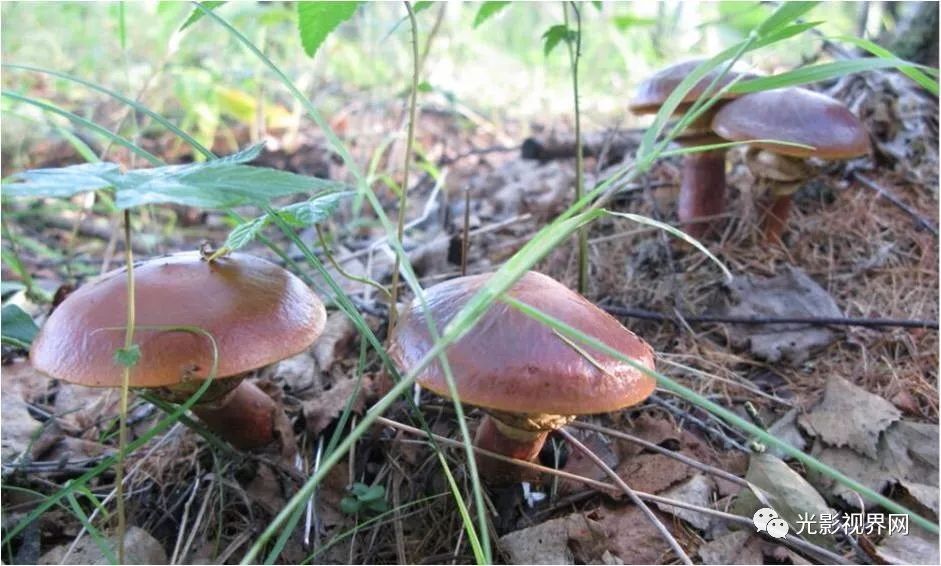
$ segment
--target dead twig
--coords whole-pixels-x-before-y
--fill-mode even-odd
[[[474,453],[506,462],[525,468],[578,482],[615,497],[623,492],[617,486],[568,472],[521,460],[514,459],[473,446]],[[755,527],[751,519],[725,512],[643,492],[635,491],[636,496],[643,500],[695,511],[735,523],[750,529]],[[772,541],[818,557],[825,563],[853,564],[844,558],[830,551],[792,535],[788,535],[785,539],[776,539]],[[376,423],[401,430],[414,435],[432,439],[439,445],[463,448],[463,444],[459,441],[447,438],[383,417],[377,417]]]
[[[719,477],[728,481],[746,487],[750,486],[746,480],[719,468],[700,462],[674,451],[665,448],[635,436],[588,422],[574,421],[569,425],[575,427],[593,431],[625,440],[639,445],[677,460],[709,474]]]
[[[605,464],[603,460],[578,440],[563,427],[557,431],[573,446],[590,459],[612,479],[628,497],[645,515],[680,559],[686,564],[692,565],[692,561],[674,537],[659,519],[617,473]]]
[[[833,326],[892,327],[919,328],[939,331],[939,321],[907,319],[836,317],[756,317],[717,315],[695,315],[681,314],[682,320],[689,323],[720,323],[754,325],[775,324],[805,324],[815,326]],[[605,311],[616,316],[650,320],[665,321],[680,324],[676,316],[643,309],[608,305],[600,307]]]
[[[881,197],[885,199],[904,212],[914,220],[919,225],[932,233],[935,237],[939,237],[939,229],[932,222],[921,215],[888,190],[857,171],[853,171],[850,175],[864,186],[874,191]]]

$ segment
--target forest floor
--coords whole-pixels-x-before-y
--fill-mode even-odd
[[[936,522],[938,517],[938,328],[844,324],[752,324],[697,321],[703,314],[720,318],[817,317],[938,321],[939,289],[937,147],[918,150],[917,140],[937,139],[938,105],[900,87],[895,75],[875,74],[869,79],[844,81],[831,90],[861,115],[874,135],[874,157],[823,166],[820,175],[800,188],[782,245],[761,241],[753,179],[736,151],[730,152],[727,213],[717,220],[720,231],[703,242],[735,275],[731,282],[700,252],[664,232],[611,215],[589,228],[590,275],[585,296],[612,313],[656,349],[658,370]],[[284,462],[277,454],[242,455],[214,448],[179,424],[135,452],[127,463],[129,524],[144,531],[131,552],[154,550],[146,558],[201,563],[237,562],[309,474],[320,438],[329,437],[344,401],[355,393],[359,414],[390,386],[375,355],[367,355],[364,391],[355,392],[359,350],[354,330],[341,313],[331,312],[325,336],[310,351],[260,371],[254,378],[281,403],[296,426],[299,460]],[[406,248],[424,286],[460,275],[465,199],[470,203],[467,274],[493,271],[571,202],[575,159],[524,160],[519,153],[526,126],[494,123],[446,109],[423,108],[415,131],[424,159],[410,190]],[[660,390],[640,407],[579,420],[603,429],[571,429],[636,491],[752,518],[745,487],[676,459],[677,454],[746,479],[767,492],[781,513],[883,513],[839,485],[768,449],[679,398]],[[284,563],[471,563],[473,555],[438,460],[423,437],[377,424],[318,490],[309,528],[303,519],[277,561]],[[118,395],[45,379],[30,370],[23,351],[3,346],[3,529],[10,529],[41,500],[115,451]],[[530,505],[518,489],[488,491],[497,560],[509,562],[676,563],[677,557],[634,505],[590,485],[547,475],[535,489],[549,496]],[[122,262],[119,215],[73,203],[10,202],[3,213],[19,255],[40,288],[57,297]],[[788,545],[712,514],[658,504],[654,510],[688,554],[706,563],[799,563],[827,561],[826,555]],[[230,227],[222,214],[170,207],[144,208],[135,227],[136,260],[223,242]],[[51,509],[2,550],[5,563],[55,562],[81,536],[72,553],[95,551],[74,513],[64,506]],[[908,535],[872,531],[855,537],[808,535],[808,541],[853,562],[937,561],[937,542],[922,542],[913,524]],[[388,283],[392,265],[378,242],[385,233],[370,219],[354,224],[347,209],[326,223],[335,259],[349,272]],[[666,158],[635,183],[623,186],[608,208],[674,223],[680,161]],[[331,123],[364,164],[402,123],[402,105],[370,106],[353,103]],[[315,131],[303,129],[289,143],[279,136],[257,163],[342,180],[348,175]],[[586,160],[588,185],[632,156],[641,132],[611,129],[587,136],[604,155]],[[389,308],[375,290],[336,274],[382,340]],[[574,241],[553,250],[535,268],[574,288],[578,276]],[[449,402],[423,392],[420,407],[433,433],[453,439],[460,435]],[[51,141],[28,151],[25,167],[56,166],[79,162],[65,143]],[[350,484],[381,485],[389,511],[349,510]],[[564,459],[564,471],[607,482],[606,474],[576,451],[546,451],[547,463]],[[131,407],[132,438],[151,427],[162,413],[140,399]],[[400,181],[404,142],[391,142],[376,167]],[[167,137],[142,140],[147,150],[176,163],[189,157]],[[553,147],[571,140],[570,127],[561,123],[536,129],[536,140]],[[445,451],[459,487],[470,493],[463,451]],[[100,499],[112,493],[115,476],[107,471],[89,485]],[[50,306],[31,302],[20,293],[15,299],[41,324]],[[392,420],[411,423],[404,400],[385,413]],[[273,229],[268,234],[300,261],[300,252]],[[387,212],[396,209],[394,192],[378,188]],[[654,444],[652,449],[609,433],[628,433]],[[233,138],[241,146],[252,141],[242,127]],[[312,230],[301,238],[322,253]],[[469,407],[471,431],[483,413]],[[260,244],[249,251],[278,259]],[[236,147],[220,143],[214,151],[229,154]],[[109,159],[131,163],[116,149]],[[880,195],[880,190],[900,201],[906,210]],[[3,281],[16,280],[4,265]]]

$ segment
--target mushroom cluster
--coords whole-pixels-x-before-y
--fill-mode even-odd
[[[304,351],[319,337],[326,323],[325,308],[316,295],[293,274],[267,261],[245,254],[235,254],[209,262],[193,251],[156,259],[135,266],[135,296],[136,324],[134,339],[140,350],[140,359],[130,372],[130,388],[152,390],[168,401],[181,402],[193,394],[209,376],[214,360],[218,363],[214,382],[192,410],[212,430],[237,447],[245,449],[260,447],[276,441],[279,430],[291,430],[283,425],[287,418],[274,401],[253,383],[243,379],[249,372]],[[70,294],[50,315],[32,345],[29,361],[40,373],[82,386],[114,388],[122,386],[123,368],[114,361],[114,352],[123,347],[127,302],[127,271],[123,268],[110,272]],[[205,334],[211,335],[218,349],[214,357],[212,341]]]
[[[749,145],[744,161],[759,183],[759,192],[767,196],[762,203],[762,230],[766,241],[778,241],[785,228],[793,193],[815,173],[807,159],[840,160],[863,156],[870,151],[869,136],[860,120],[841,103],[824,95],[800,88],[785,88],[738,96],[727,92],[676,139],[679,144],[686,147],[709,145],[726,141],[777,140],[785,143],[762,142]],[[725,177],[725,150],[708,150],[684,156],[677,215],[685,230],[695,238],[707,235],[710,225],[707,217],[716,215],[724,209]],[[630,105],[631,111],[638,114],[656,113],[673,91],[703,60],[692,60],[663,69],[641,84]],[[734,80],[753,78],[750,74],[734,70],[716,80],[720,71],[716,69],[710,72],[691,89],[677,108],[677,113],[684,113],[714,80],[721,88]],[[786,143],[810,146],[805,148]]]
[[[759,192],[768,196],[763,207],[762,229],[766,241],[778,241],[784,230],[791,205],[792,196],[804,182],[813,176],[815,170],[806,159],[844,160],[867,154],[870,150],[869,135],[862,123],[845,105],[827,96],[801,88],[786,88],[749,94],[733,101],[721,109],[713,118],[712,129],[722,138],[732,141],[746,141],[754,139],[767,139],[809,146],[801,147],[770,142],[750,143],[745,158],[746,165],[759,182]]]
[[[724,207],[726,184],[725,149],[713,149],[684,155],[677,214],[680,221],[691,236],[698,237],[705,235],[710,227],[708,220],[701,220],[721,213]],[[641,115],[657,113],[672,93],[704,60],[696,59],[679,63],[663,69],[641,83],[629,105],[631,112]],[[720,99],[688,126],[676,139],[677,143],[685,147],[705,146],[725,142],[712,131],[711,124],[713,117],[726,102],[739,95],[725,91]],[[721,69],[714,69],[708,73],[688,91],[674,113],[680,115],[687,111],[706,90],[715,82],[712,92],[716,92],[739,78],[746,79],[756,76],[739,69],[733,69],[720,77]]]
[[[527,462],[536,458],[549,433],[580,415],[614,411],[640,403],[654,391],[655,380],[634,366],[589,347],[577,347],[549,327],[502,302],[495,302],[468,333],[444,351],[461,401],[481,408],[487,413],[476,432],[475,444],[480,448]],[[506,294],[596,338],[646,368],[654,368],[653,348],[588,300],[546,275],[529,271]],[[489,273],[453,279],[426,289],[424,305],[416,299],[402,315],[395,329],[390,354],[394,362],[407,372],[434,346],[425,315],[430,315],[439,329],[444,328],[491,277]],[[519,467],[491,458],[478,458],[481,474],[493,484],[512,483],[525,478]],[[417,377],[419,385],[445,397],[450,397],[445,371],[436,360],[424,368]]]

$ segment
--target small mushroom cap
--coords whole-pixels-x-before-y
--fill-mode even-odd
[[[326,321],[325,307],[313,292],[293,274],[265,260],[247,254],[235,254],[208,263],[198,253],[180,253],[135,265],[136,328],[133,341],[140,346],[141,357],[131,372],[131,387],[147,388],[171,386],[208,377],[213,359],[211,343],[205,335],[183,331],[159,331],[142,328],[148,326],[188,326],[200,328],[212,334],[218,348],[218,378],[232,377],[273,363],[305,350],[322,332]],[[126,322],[126,269],[121,267],[79,288],[56,308],[41,329],[30,350],[30,362],[39,371],[51,377],[86,386],[117,387],[122,384],[123,368],[114,361],[115,351],[123,347]]]
[[[586,346],[581,346],[599,365],[587,359],[551,329],[501,301],[495,301],[474,328],[445,351],[462,402],[506,413],[571,415],[609,412],[639,403],[651,394],[656,380],[627,364]],[[597,339],[648,368],[654,368],[653,350],[646,342],[622,326],[619,322],[584,298],[548,276],[530,271],[521,278],[507,294]],[[394,335],[390,354],[399,367],[408,370],[430,350],[433,344],[421,304],[416,299],[401,316]],[[489,273],[453,279],[424,290],[427,306],[440,332],[493,274]],[[446,377],[438,361],[433,361],[418,375],[418,383],[442,396],[449,397]]]
[[[733,141],[744,141],[752,139],[771,139],[808,145],[816,149],[808,149],[772,143],[755,143],[751,145],[780,154],[800,158],[814,157],[831,160],[847,159],[866,154],[870,149],[869,135],[860,120],[843,104],[827,96],[801,88],[792,87],[749,94],[723,106],[715,116],[712,123],[713,130],[723,138]]]
[[[642,83],[638,88],[633,99],[629,104],[629,109],[636,114],[649,114],[656,113],[674,90],[705,59],[695,59],[676,64],[659,71]],[[690,104],[699,98],[706,89],[720,73],[725,65],[721,65],[708,73],[686,94],[677,110],[681,112]],[[745,79],[757,76],[733,67],[718,83],[716,89],[722,88],[740,76]],[[723,94],[722,99],[730,99],[741,95],[727,92]]]

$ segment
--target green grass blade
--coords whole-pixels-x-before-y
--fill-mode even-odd
[[[794,86],[823,81],[848,75],[881,69],[894,68],[900,69],[904,68],[925,67],[900,59],[867,58],[863,59],[844,60],[825,63],[800,68],[776,75],[743,81],[733,86],[729,91],[741,94]]]
[[[36,66],[16,64],[2,64],[3,68],[22,70],[53,76],[85,86],[91,89],[104,94],[129,106],[139,113],[146,115],[165,128],[173,133],[208,159],[215,159],[215,154],[201,144],[194,138],[161,115],[142,104],[113,90],[106,88],[88,80],[61,72]]]
[[[74,492],[77,486],[85,485],[89,481],[98,476],[103,472],[113,467],[119,455],[115,454],[105,458],[93,468],[77,478],[69,485],[64,487],[47,498],[11,529],[6,534],[0,542],[3,545],[10,544],[13,538],[44,513],[70,494]],[[174,423],[199,400],[214,380],[208,378],[194,394],[185,402],[177,407],[173,413],[160,421],[152,428],[133,441],[129,443],[121,455],[123,457],[133,452],[170,427]]]
[[[163,161],[135,144],[126,138],[110,131],[96,123],[49,103],[5,90],[0,91],[0,95],[21,102],[32,105],[49,112],[59,115],[104,137],[117,144],[122,146],[156,166],[162,165]]]
[[[450,489],[459,511],[468,537],[468,540],[478,564],[487,564],[487,562],[479,539],[474,529],[466,527],[473,526],[473,522],[468,511],[467,507],[462,498],[457,484],[448,466],[442,453],[438,450],[437,454]]]
[[[781,3],[769,17],[761,23],[755,31],[758,35],[763,36],[775,31],[787,25],[796,20],[814,8],[820,2],[804,1],[790,1]]]
[[[78,518],[80,522],[91,537],[109,564],[117,564],[118,562],[113,550],[107,540],[93,524],[79,504],[73,492],[69,492],[66,498],[72,513]]]
[[[898,57],[890,51],[867,39],[850,36],[837,36],[829,39],[837,42],[850,43],[878,57],[885,59],[898,59]],[[939,93],[939,88],[938,81],[931,78],[916,67],[910,66],[899,67],[899,71],[937,97]]]
[[[725,265],[700,242],[677,228],[670,225],[641,215],[630,213],[625,213],[605,210],[608,215],[624,218],[642,224],[658,228],[667,232],[677,238],[681,239],[694,246],[720,268],[728,281],[733,279],[732,273]]]
[[[893,512],[907,514],[920,526],[935,534],[939,533],[938,525],[865,486],[813,457],[797,449],[729,410],[705,398],[661,373],[649,369],[602,342],[527,304],[505,295],[501,300],[534,319],[550,327],[570,339],[577,341],[609,356],[627,363],[637,370],[656,379],[659,386],[720,418],[729,424],[755,437],[761,442],[778,449],[801,462],[806,466],[833,479]]]
[[[309,116],[318,124],[331,146],[338,154],[356,180],[358,186],[366,195],[389,237],[389,242],[395,253],[403,259],[401,266],[404,278],[420,299],[422,292],[400,243],[394,236],[394,231],[377,198],[368,185],[364,175],[348,150],[313,105],[283,72],[249,40],[233,26],[216,14],[197,5],[204,14],[224,27],[271,70],[304,108]],[[463,418],[459,421],[477,510],[479,534],[487,562],[492,561],[489,540],[489,530],[487,526],[481,486],[473,456],[472,442]],[[276,529],[290,517],[279,515],[280,522],[274,523],[263,533],[244,559],[250,561],[255,559],[262,546],[273,534]],[[460,399],[455,396],[454,403],[456,411],[461,415]],[[300,504],[301,500],[292,499],[293,506]],[[313,483],[308,489],[312,490],[317,483]],[[359,429],[358,434],[362,434],[363,429]],[[328,463],[328,468],[336,462]],[[433,325],[429,315],[429,323]]]

